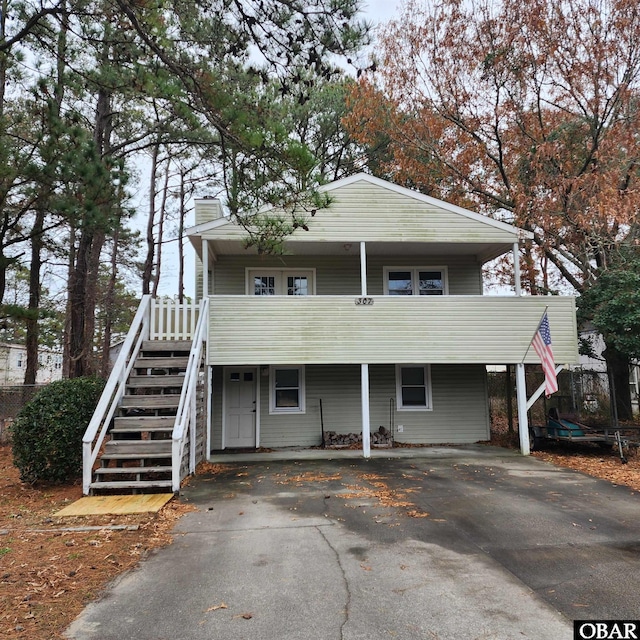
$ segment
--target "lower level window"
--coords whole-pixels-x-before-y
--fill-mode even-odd
[[[270,413],[305,413],[304,366],[270,366]]]
[[[397,404],[398,410],[409,410],[422,411],[431,409],[431,393],[430,370],[429,365],[396,365],[396,378]]]

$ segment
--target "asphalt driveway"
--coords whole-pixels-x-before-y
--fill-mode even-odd
[[[241,640],[358,640],[382,638],[456,640],[571,640],[574,619],[637,619],[640,611],[640,496],[628,489],[499,449],[479,446],[464,448],[434,448],[375,453],[370,460],[339,453],[332,459],[278,460],[271,454],[224,460],[218,474],[194,478],[181,497],[199,508],[179,521],[174,544],[157,552],[113,585],[99,602],[90,605],[68,630],[68,637],[77,640]]]

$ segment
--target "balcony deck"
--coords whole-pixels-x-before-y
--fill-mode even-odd
[[[209,363],[219,365],[268,364],[451,363],[506,364],[522,362],[535,363],[538,359],[530,343],[543,313],[547,308],[556,363],[571,364],[579,361],[574,297],[510,296],[472,296],[414,297],[370,296],[368,304],[358,304],[360,296],[267,297],[214,295],[210,297],[210,322]]]

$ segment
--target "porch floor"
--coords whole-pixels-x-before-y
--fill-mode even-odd
[[[347,459],[362,458],[363,454],[362,449],[345,449],[288,447],[269,450],[235,450],[230,452],[217,450],[211,453],[207,459],[209,463],[244,462],[253,461],[257,462],[281,460],[288,461]],[[390,448],[371,448],[371,458],[391,459],[396,458],[443,458],[458,457],[462,452],[468,456],[483,458],[491,455],[512,456],[521,457],[520,451],[481,444],[456,444],[454,445],[432,445]]]

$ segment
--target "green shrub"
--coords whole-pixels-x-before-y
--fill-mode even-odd
[[[81,476],[82,472],[82,438],[91,418],[104,386],[104,381],[97,378],[77,378],[53,382],[43,389],[28,403],[22,408],[11,428],[12,436],[14,464],[20,471],[21,479],[26,482],[63,483]]]

